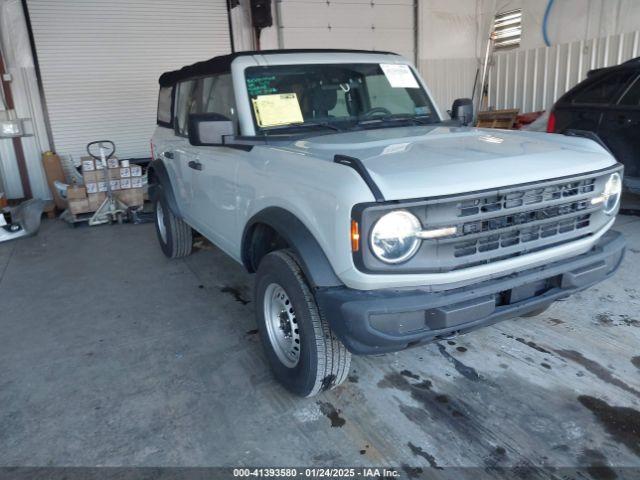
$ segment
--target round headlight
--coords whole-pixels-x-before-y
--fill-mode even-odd
[[[371,247],[373,252],[376,257],[386,263],[400,263],[409,259],[416,253],[420,245],[420,239],[416,237],[416,233],[421,230],[421,224],[417,217],[407,211],[399,210],[387,214],[380,218],[375,224],[371,232]]]
[[[607,181],[603,194],[605,199],[603,209],[606,214],[611,214],[617,207],[620,200],[622,189],[622,180],[620,174],[616,172],[611,175]]]

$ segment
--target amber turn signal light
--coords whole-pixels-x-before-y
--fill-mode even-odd
[[[358,222],[352,219],[351,224],[351,241],[352,251],[355,252],[359,251],[360,244],[360,240],[359,227]]]

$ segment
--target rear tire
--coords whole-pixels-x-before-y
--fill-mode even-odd
[[[351,355],[342,343],[333,333],[319,311],[314,297],[305,279],[295,254],[288,250],[280,250],[268,254],[262,259],[257,272],[255,286],[256,317],[260,335],[269,364],[277,380],[286,388],[292,392],[303,397],[311,397],[324,390],[328,390],[343,383],[347,377],[351,360]]]
[[[157,237],[163,252],[168,258],[179,258],[187,256],[191,253],[193,244],[193,233],[191,227],[173,213],[169,207],[167,202],[161,189],[159,189],[154,204],[155,216],[154,214]]]

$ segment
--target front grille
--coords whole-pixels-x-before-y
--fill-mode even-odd
[[[518,225],[522,225],[564,216],[589,209],[589,200],[582,200],[580,201],[559,205],[555,205],[538,209],[525,211],[510,215],[499,216],[462,224],[461,229],[462,234],[466,235],[493,231]]]
[[[455,269],[501,260],[580,238],[588,233],[593,213],[600,208],[591,204],[597,185],[597,177],[591,177],[572,181],[531,187],[523,189],[510,189],[451,203],[448,208],[456,212],[458,233],[456,237],[441,240],[438,244],[438,256]],[[447,208],[445,204],[433,208]]]
[[[454,213],[454,223],[459,233],[454,237],[435,242],[439,263],[443,265],[442,270],[452,270],[502,260],[581,238],[590,233],[594,214],[601,211],[600,207],[592,205],[591,200],[599,189],[597,176],[569,181],[543,184],[520,189],[509,188],[476,197],[430,206],[427,210],[427,217],[436,215],[444,221],[446,216]]]
[[[595,178],[590,178],[577,181],[545,186],[531,188],[504,193],[491,195],[469,200],[462,201],[459,205],[459,211],[458,216],[463,217],[485,213],[492,213],[524,206],[530,206],[543,204],[549,202],[593,192],[595,188]]]
[[[548,238],[586,228],[590,223],[590,214],[573,217],[569,219],[547,223],[533,227],[527,227],[498,234],[491,234],[473,241],[465,241],[454,244],[454,257],[464,257],[483,252],[488,252],[504,248]]]
[[[603,192],[605,183],[614,169],[580,176],[569,179],[544,181],[524,186],[508,186],[488,191],[416,201],[404,207],[417,216],[425,229],[457,227],[457,234],[450,237],[424,240],[417,254],[404,264],[390,266],[378,261],[367,249],[363,252],[362,265],[366,269],[385,273],[412,272],[446,272],[499,261],[550,248],[590,236],[604,228],[611,221],[611,216],[604,214],[600,203],[592,204],[591,200]],[[363,211],[362,223],[364,235],[368,235],[373,224],[389,210],[398,209],[398,205],[382,205],[368,208]]]

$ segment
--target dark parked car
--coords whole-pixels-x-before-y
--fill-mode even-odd
[[[561,133],[571,129],[595,132],[613,153],[617,160],[625,166],[624,183],[627,189],[635,193],[640,193],[640,56],[616,66],[589,71],[587,78],[561,97],[554,106],[549,118],[547,131]]]

